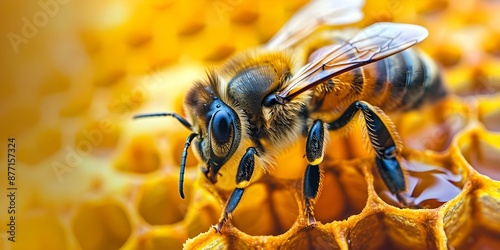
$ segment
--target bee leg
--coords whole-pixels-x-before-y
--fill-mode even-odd
[[[255,148],[251,147],[247,149],[245,154],[240,161],[236,176],[236,188],[234,189],[226,203],[222,217],[217,225],[212,227],[219,233],[221,232],[223,226],[228,219],[230,219],[231,215],[239,203],[243,195],[245,189],[249,184],[251,178],[253,174],[255,164],[255,160],[254,158],[257,153]]]
[[[397,138],[397,133],[390,123],[389,119],[380,109],[376,108],[365,102],[361,101],[356,101],[348,107],[344,113],[335,121],[329,123],[329,129],[333,130],[341,128],[349,122],[359,109],[363,113],[370,142],[375,151],[376,155],[375,160],[378,172],[379,172],[382,179],[390,191],[390,192],[394,194],[402,205],[407,206],[407,202],[401,194],[406,190],[405,180],[401,165],[397,158],[399,152],[397,143],[395,137]]]
[[[320,169],[319,165],[314,165],[308,164],[304,177],[303,188],[303,192],[305,204],[305,213],[307,217],[309,226],[316,223],[314,216],[313,209],[312,207],[314,203],[318,193],[321,179]]]
[[[324,123],[320,120],[315,120],[309,132],[306,143],[306,155],[308,163],[309,163],[306,169],[303,182],[303,193],[305,204],[305,213],[308,219],[309,225],[315,224],[315,220],[312,207],[318,194],[321,180],[321,172],[319,164],[323,161],[324,154],[325,134],[325,128]]]
[[[186,162],[189,146],[190,148],[191,143],[196,136],[198,136],[198,134],[196,133],[191,133],[186,140],[182,154],[180,169],[179,180],[179,193],[181,198],[183,199],[185,198],[183,185],[184,181],[184,177]]]

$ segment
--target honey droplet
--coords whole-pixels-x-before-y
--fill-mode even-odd
[[[455,173],[444,167],[416,161],[410,161],[402,160],[401,162],[407,173],[406,180],[407,191],[402,195],[410,207],[427,208],[436,208],[447,202],[455,197],[461,192],[463,180],[461,175]],[[384,201],[392,205],[401,206],[395,195],[391,194],[383,182],[379,181],[381,183],[375,184],[377,189],[379,189],[378,193]]]

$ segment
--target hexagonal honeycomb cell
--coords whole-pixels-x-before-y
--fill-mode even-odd
[[[236,53],[266,43],[292,15],[309,1],[305,0],[284,1],[216,0],[187,1],[169,0],[134,1],[108,0],[71,1],[44,0],[19,3],[6,0],[0,3],[0,9],[4,10],[0,30],[6,37],[0,45],[3,53],[0,68],[4,82],[0,86],[2,128],[1,173],[0,224],[16,223],[14,239],[5,225],[0,232],[0,249],[330,249],[500,249],[500,55],[499,2],[491,0],[454,1],[442,0],[437,1],[367,0],[362,10],[364,17],[360,22],[327,29],[338,30],[363,27],[379,21],[413,23],[426,27],[430,36],[417,46],[438,63],[441,76],[450,95],[442,100],[415,110],[391,116],[404,146],[401,155],[408,188],[402,195],[408,204],[404,205],[388,190],[376,169],[371,151],[366,149],[360,124],[354,124],[347,136],[330,133],[329,143],[337,148],[326,155],[322,165],[322,182],[320,194],[313,206],[316,224],[309,225],[302,197],[302,180],[306,166],[304,158],[305,141],[298,141],[276,157],[276,167],[252,181],[239,205],[219,234],[212,228],[219,220],[231,191],[212,185],[205,177],[194,151],[188,150],[184,182],[185,200],[179,197],[179,166],[188,131],[173,118],[132,119],[134,115],[153,112],[175,112],[184,117],[183,98],[193,83],[203,77],[207,68],[219,65]],[[8,168],[8,138],[16,139],[15,170]],[[7,195],[13,186],[17,188],[14,204]],[[8,183],[8,171],[15,172],[15,184]],[[15,220],[8,210],[15,205]]]

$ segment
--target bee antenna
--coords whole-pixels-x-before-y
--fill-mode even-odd
[[[151,117],[166,116],[170,116],[176,118],[182,125],[191,130],[192,126],[186,119],[182,117],[175,113],[165,112],[163,113],[156,113],[144,114],[136,115],[132,118],[135,119],[137,119]]]
[[[192,141],[198,134],[196,133],[192,133],[187,137],[182,154],[182,156],[180,168],[179,185],[179,190],[180,196],[183,200],[185,198],[183,185],[184,181],[185,165],[186,165],[187,153]]]

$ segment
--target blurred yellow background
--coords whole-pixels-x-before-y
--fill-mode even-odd
[[[145,122],[131,120],[133,114],[158,111],[174,111],[182,113],[182,96],[194,80],[203,75],[205,65],[216,65],[235,52],[265,43],[307,0],[262,0],[199,0],[185,1],[163,0],[126,1],[114,0],[29,0],[0,2],[0,52],[0,100],[1,104],[0,117],[0,225],[10,223],[7,174],[8,138],[16,138],[16,243],[10,243],[6,225],[0,227],[0,249],[161,249],[180,248],[186,240],[208,230],[210,225],[217,221],[221,210],[187,212],[191,199],[200,199],[196,194],[181,202],[177,193],[177,177],[181,148],[188,133],[172,119],[155,119]],[[484,130],[472,133],[490,152],[486,160],[477,160],[480,171],[495,180],[484,184],[498,187],[500,152],[498,133],[500,129],[500,49],[500,1],[492,0],[447,1],[367,0],[364,10],[365,19],[351,26],[362,27],[377,21],[388,21],[417,23],[429,29],[431,35],[419,46],[441,65],[447,87],[464,103],[476,103],[475,120]],[[186,189],[200,188],[194,181],[197,175],[196,160],[190,156]],[[401,132],[416,149],[420,145],[418,139],[423,133],[413,133],[414,126],[408,125]],[[218,201],[208,199],[199,206],[218,207]],[[463,145],[477,145],[464,139]]]

